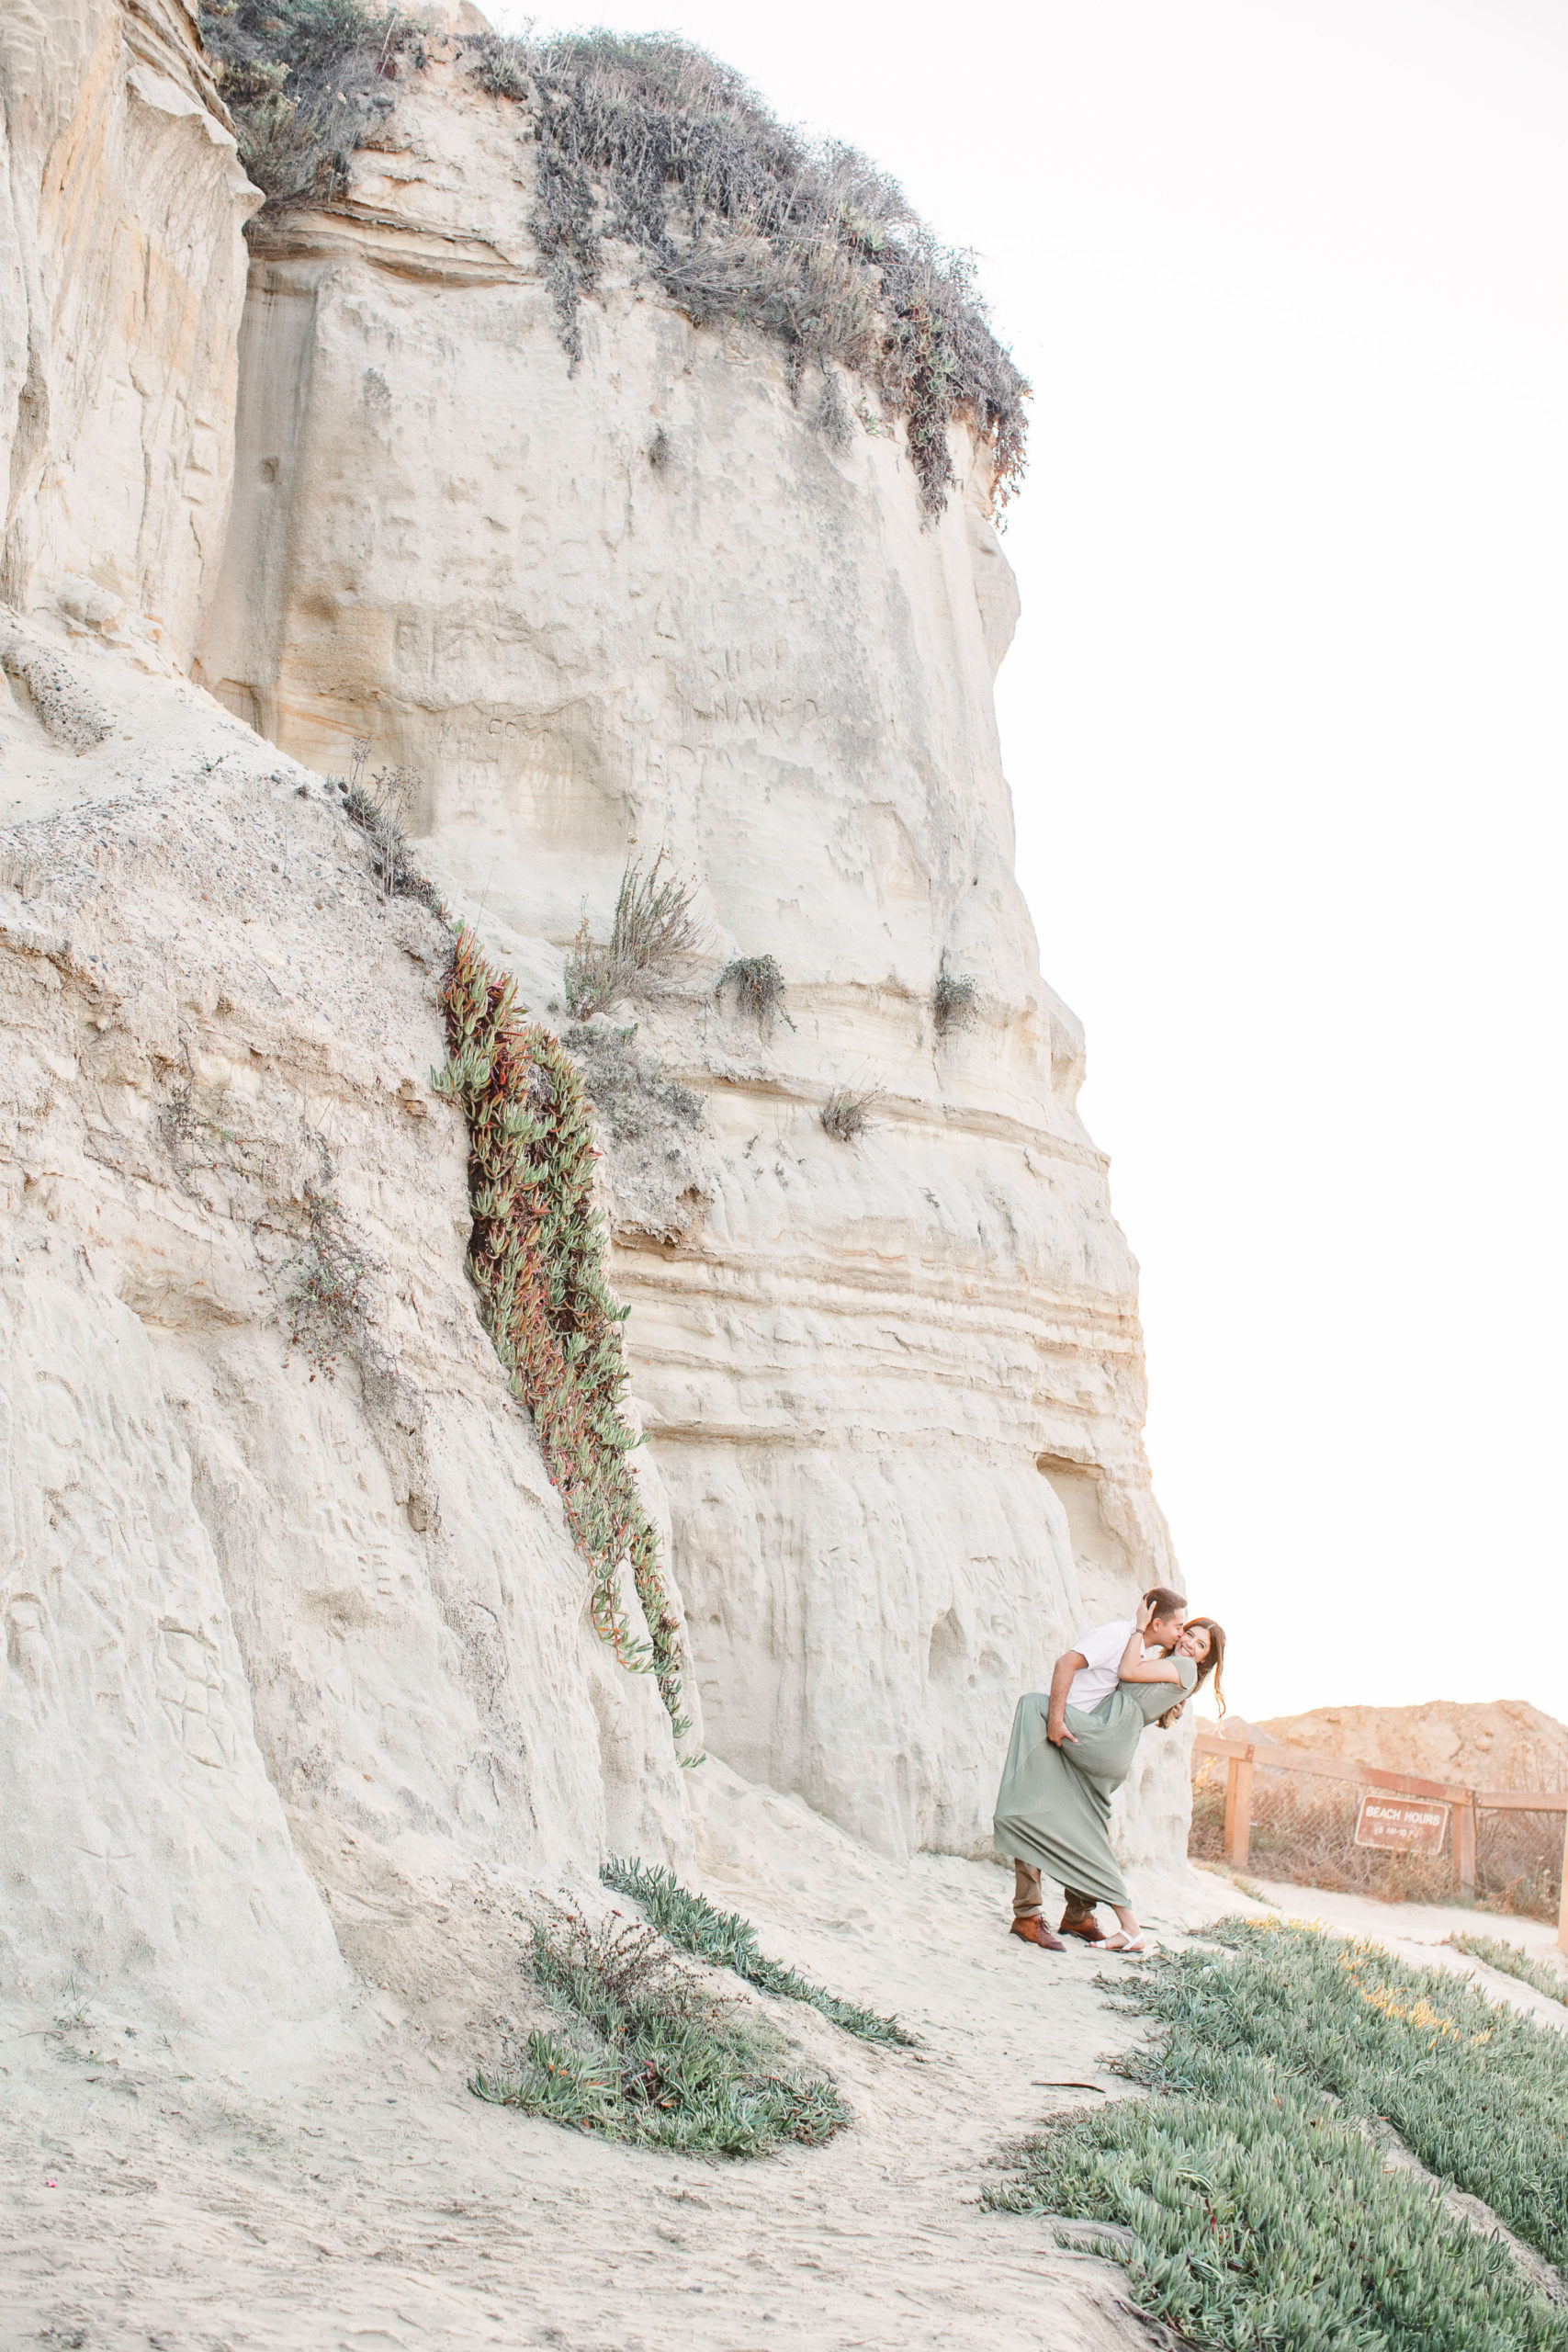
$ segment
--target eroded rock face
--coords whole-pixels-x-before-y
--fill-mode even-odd
[[[0,597],[18,609],[58,612],[71,629],[139,638],[148,659],[188,664],[225,527],[231,461],[236,329],[246,280],[243,223],[261,200],[238,163],[233,136],[200,50],[194,6],[175,0],[10,0],[0,17],[0,458],[8,472]]]
[[[305,762],[343,771],[354,736],[423,777],[422,854],[446,892],[519,975],[534,1009],[562,1018],[562,964],[584,903],[601,937],[627,858],[663,849],[695,879],[706,944],[660,999],[606,1014],[706,1102],[706,1142],[665,1202],[647,1164],[625,1185],[614,1278],[629,1302],[634,1381],[667,1487],[711,1746],[739,1771],[795,1792],[883,1848],[983,1849],[1010,1712],[1079,1623],[1119,1611],[1173,1564],[1141,1452],[1144,1387],[1133,1261],[1110,1210],[1105,1164],[1076,1114],[1082,1034],[1044,983],[1018,884],[990,691],[1018,607],[989,514],[985,453],[953,431],[957,492],[925,528],[901,432],[886,430],[852,378],[790,384],[781,347],[750,331],[698,331],[624,271],[582,314],[583,360],[570,370],[528,229],[534,164],[521,109],[478,94],[448,46],[400,89],[343,204],[259,228],[244,333],[233,531],[200,673],[231,707]],[[1122,1825],[1128,1857],[1181,1850],[1186,1735],[1151,1736]],[[782,1015],[764,1030],[714,989],[728,958],[768,955],[788,980]],[[975,982],[978,1018],[939,1035],[932,995],[941,969]],[[858,1141],[829,1135],[819,1114],[835,1089],[877,1095]]]
[[[48,2002],[69,1978],[215,2041],[327,2024],[353,1987],[344,1957],[374,1983],[475,1976],[441,1925],[453,1889],[590,1878],[606,1850],[683,1851],[685,1792],[657,1691],[617,1668],[585,1623],[586,1580],[525,1417],[510,1397],[463,1269],[470,1222],[464,1123],[429,1084],[446,1050],[436,996],[447,937],[434,915],[376,890],[363,840],[317,783],[187,689],[184,700],[103,650],[59,655],[62,671],[114,721],[108,743],[76,759],[77,805],[0,830],[0,1753],[6,1792],[0,1938],[7,1991]],[[141,757],[134,783],[114,792],[107,763]]]

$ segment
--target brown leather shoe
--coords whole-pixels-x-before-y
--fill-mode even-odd
[[[1059,1926],[1059,1934],[1073,1936],[1091,1945],[1105,1941],[1105,1933],[1091,1914],[1088,1920],[1078,1917],[1065,1916]]]
[[[1010,1930],[1013,1935],[1048,1951],[1061,1951],[1066,1949],[1064,1943],[1047,1928],[1038,1914],[1014,1917]]]

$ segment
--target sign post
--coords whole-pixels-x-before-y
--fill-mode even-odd
[[[1447,1803],[1374,1791],[1363,1794],[1355,1833],[1356,1845],[1405,1853],[1437,1853],[1441,1850],[1448,1830],[1451,1807]],[[1471,1883],[1473,1890],[1473,1810],[1468,1806],[1460,1808],[1461,1817],[1468,1815],[1471,1826]]]
[[[1454,1818],[1453,1851],[1459,1894],[1461,1901],[1474,1901],[1476,1883],[1476,1811],[1472,1796],[1456,1807]]]
[[[1224,1837],[1226,1859],[1233,1869],[1245,1869],[1249,1859],[1251,1800],[1254,1766],[1252,1744],[1248,1744],[1241,1755],[1233,1755],[1227,1767]]]

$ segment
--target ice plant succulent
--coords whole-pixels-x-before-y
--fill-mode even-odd
[[[579,1070],[555,1036],[515,1011],[515,982],[492,968],[466,928],[457,933],[441,993],[450,1057],[433,1085],[464,1110],[470,1134],[469,1190],[474,1220],[468,1261],[485,1324],[516,1398],[528,1409],[577,1547],[592,1572],[591,1614],[596,1632],[628,1668],[653,1671],[677,1738],[692,1727],[681,1711],[682,1657],[680,1630],[660,1573],[659,1540],[628,1458],[638,1439],[621,1408],[626,1380],[620,1328],[626,1313],[606,1286],[604,1226],[592,1201],[594,1121]],[[622,1567],[628,1566],[649,1630],[649,1643],[635,1635],[619,1591]]]

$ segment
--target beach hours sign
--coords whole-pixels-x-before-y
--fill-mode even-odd
[[[1442,1802],[1371,1792],[1362,1797],[1355,1835],[1356,1845],[1402,1852],[1437,1853],[1441,1850],[1448,1829],[1450,1806]]]

